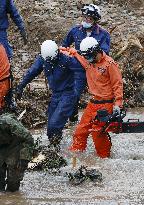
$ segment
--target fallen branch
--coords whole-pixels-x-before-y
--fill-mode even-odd
[[[19,116],[17,119],[20,120],[26,112],[26,108]]]
[[[129,40],[128,38],[129,44],[134,45],[143,50],[144,48],[140,42],[140,40],[135,36],[129,36]]]
[[[115,59],[119,58],[124,51],[128,48],[128,42],[126,42],[126,43],[122,48],[114,57],[114,59]]]
[[[114,57],[114,59],[116,59],[120,57],[123,52],[124,54],[124,51],[129,47],[127,46],[133,45],[137,47],[143,51],[144,51],[144,48],[137,37],[132,35],[130,35],[126,41],[124,46],[122,48]]]
[[[37,126],[42,125],[46,123],[46,121],[39,121],[41,122],[37,122],[32,125],[33,128]]]

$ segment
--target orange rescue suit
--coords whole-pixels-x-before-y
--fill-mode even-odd
[[[71,54],[77,58],[86,71],[87,80],[89,91],[92,95],[92,100],[88,104],[85,110],[80,122],[77,127],[73,137],[73,143],[69,150],[74,151],[85,151],[87,143],[87,138],[91,132],[95,147],[98,156],[102,158],[109,157],[110,155],[111,143],[109,134],[105,132],[97,131],[97,124],[93,121],[97,114],[97,110],[106,109],[111,114],[113,111],[113,105],[116,105],[122,107],[123,101],[123,85],[121,73],[117,65],[112,58],[108,56],[103,52],[100,59],[96,64],[92,64],[88,62],[85,58],[77,53],[75,49],[70,50]],[[107,102],[107,100],[113,100],[113,102]]]
[[[10,82],[9,78],[10,74],[10,64],[5,50],[3,46],[0,43],[0,109],[2,109],[5,105],[5,101],[4,99],[8,92],[10,88]]]

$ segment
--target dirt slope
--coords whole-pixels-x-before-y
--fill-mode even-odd
[[[102,19],[100,23],[104,28],[111,32],[111,51],[110,55],[116,59],[120,65],[120,67],[123,72],[123,76],[125,87],[125,102],[126,106],[144,106],[144,34],[144,25],[143,27],[144,18],[143,1],[136,0],[131,2],[130,0],[125,1],[121,0],[111,0],[107,1],[101,0],[95,0],[94,2],[100,7],[102,14]],[[19,33],[12,23],[9,32],[9,38],[14,48],[14,58],[13,62],[14,68],[14,72],[16,81],[19,81],[25,71],[33,61],[37,53],[40,52],[40,44],[47,39],[53,39],[60,45],[64,37],[71,26],[81,22],[81,13],[79,9],[81,5],[82,1],[64,0],[36,0],[38,1],[31,0],[27,1],[21,0],[16,0],[15,2],[21,13],[25,22],[29,38],[29,42],[25,47]],[[41,94],[35,94],[30,97],[27,96],[27,100],[30,108],[39,106],[30,103],[36,95],[38,99],[37,100],[42,98]],[[44,109],[41,108],[43,113],[47,103],[47,96],[44,88],[40,92],[37,89],[36,93],[41,93],[45,95],[46,99]],[[92,1],[88,1],[83,0],[84,3],[92,3]],[[42,74],[39,78],[43,78]]]

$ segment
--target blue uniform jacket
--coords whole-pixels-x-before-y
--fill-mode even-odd
[[[68,33],[66,37],[63,42],[62,46],[67,47],[68,47],[74,43],[75,48],[78,50],[80,49],[80,44],[83,39],[87,37],[87,33],[85,27],[84,29],[82,25],[78,25],[74,27],[68,32]],[[94,37],[99,43],[102,50],[107,54],[109,54],[110,48],[110,35],[107,31],[103,29],[98,25],[96,24],[95,26],[94,24],[90,37]],[[82,74],[76,73],[75,74],[75,89],[76,91],[78,96],[80,97],[86,85],[86,77],[85,73],[80,73]]]
[[[0,43],[5,47],[7,54],[7,55],[9,59],[12,58],[13,54],[13,50],[11,46],[8,41],[7,34],[7,30],[9,26],[9,22],[8,18],[9,14],[11,18],[14,22],[20,31],[21,33],[24,29],[24,24],[22,18],[19,13],[13,1],[14,0],[0,0]]]
[[[82,25],[78,25],[74,27],[69,31],[69,32],[63,42],[62,46],[67,47],[68,47],[74,43],[76,50],[79,50],[80,48],[80,44],[83,39],[87,37],[87,34],[86,29],[84,29]],[[110,48],[110,34],[105,30],[98,25],[96,25],[98,24],[94,25],[90,36],[91,37],[95,38],[99,43],[102,50],[107,54],[109,54]]]
[[[19,13],[13,1],[14,0],[0,0],[0,30],[4,30],[8,29],[9,26],[8,15],[9,14],[11,18],[14,22],[20,31],[22,31],[24,28],[24,24],[22,18]]]
[[[84,70],[79,62],[73,57],[67,56],[61,53],[60,52],[58,63],[54,65],[49,62],[46,62],[39,54],[34,63],[28,70],[24,76],[23,80],[22,81],[18,87],[20,89],[22,89],[37,76],[43,71],[44,71],[46,78],[47,76],[49,87],[52,91],[54,93],[62,91],[74,89],[74,72],[84,72]]]

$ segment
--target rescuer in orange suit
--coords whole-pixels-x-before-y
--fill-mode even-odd
[[[4,108],[5,104],[5,97],[7,94],[10,88],[10,78],[9,80],[10,74],[10,66],[9,62],[5,49],[1,43],[0,45],[0,111]]]
[[[89,91],[91,95],[91,99],[83,113],[81,120],[76,129],[73,138],[73,142],[70,148],[70,150],[75,152],[79,151],[83,152],[86,148],[87,144],[87,138],[91,132],[96,151],[98,156],[102,158],[105,158],[110,156],[111,145],[112,146],[109,134],[105,132],[101,132],[94,121],[98,110],[106,109],[110,115],[111,114],[116,112],[119,114],[123,104],[123,85],[121,73],[116,62],[110,57],[105,54],[101,49],[96,39],[92,37],[87,37],[83,39],[80,45],[80,55],[74,48],[70,49],[69,53],[77,58],[83,67],[86,71],[87,83],[88,83]]]

